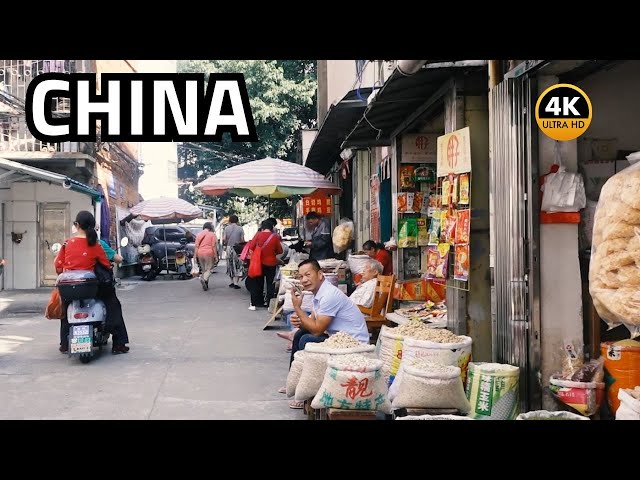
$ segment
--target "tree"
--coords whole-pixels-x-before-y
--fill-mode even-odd
[[[209,73],[243,73],[259,141],[255,143],[232,143],[228,135],[224,135],[221,143],[183,143],[178,146],[179,165],[178,174],[181,181],[180,197],[191,202],[223,207],[227,213],[239,214],[238,209],[245,208],[256,214],[262,214],[261,206],[266,209],[268,200],[260,197],[250,198],[241,202],[233,201],[231,195],[216,197],[203,196],[200,192],[191,191],[191,184],[196,184],[226,168],[249,161],[266,157],[295,161],[296,150],[295,139],[296,132],[303,127],[313,127],[316,123],[316,91],[317,85],[316,62],[312,60],[195,60],[197,61],[178,61],[178,72],[204,73],[207,82]],[[292,198],[269,201],[269,214],[275,217],[290,217],[293,204]],[[253,204],[257,209],[250,208]]]

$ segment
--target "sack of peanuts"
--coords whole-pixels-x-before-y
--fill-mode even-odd
[[[302,369],[301,375],[295,390],[295,401],[305,401],[314,397],[318,391],[323,381],[329,357],[333,355],[342,355],[358,353],[366,353],[373,354],[375,347],[374,345],[364,344],[344,332],[338,332],[323,342],[319,343],[307,343],[304,350],[306,352]]]
[[[403,366],[403,379],[398,389],[398,393],[392,402],[393,409],[408,408],[414,408],[435,409],[439,408],[448,409],[456,409],[461,413],[466,415],[471,408],[462,383],[460,367],[446,366],[433,363],[420,359],[414,359]]]
[[[640,163],[635,163],[607,180],[602,188],[595,212],[589,273],[589,290],[599,316],[612,328],[623,323],[630,331],[633,339],[640,334],[640,193]]]
[[[382,360],[370,358],[360,354],[351,354],[333,356],[329,359],[323,381],[311,404],[313,409],[334,408],[346,410],[356,410],[379,411],[386,414],[391,414],[391,405],[387,396],[387,387],[381,374]]]
[[[403,344],[405,337],[412,337],[418,332],[429,330],[434,330],[427,326],[424,322],[417,320],[412,320],[404,324],[393,328],[382,326],[376,347],[376,354],[383,362],[383,376],[387,385],[391,385],[399,369],[403,354]]]
[[[460,368],[463,387],[465,384],[468,365],[471,358],[472,340],[469,336],[458,336],[446,329],[428,329],[417,332],[414,337],[405,338],[403,345],[402,360],[399,370],[389,389],[389,396],[392,401],[397,394],[403,375],[402,365],[414,359],[421,359],[442,365],[456,366]]]
[[[304,360],[304,357],[307,353],[303,350],[296,352],[287,377],[286,386],[286,395],[289,397],[293,397],[302,372]]]

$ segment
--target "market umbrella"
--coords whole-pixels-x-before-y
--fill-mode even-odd
[[[284,198],[296,195],[325,194],[329,195],[340,194],[342,190],[317,172],[305,166],[298,164],[268,157],[264,159],[252,161],[226,169],[208,178],[194,187],[207,195],[217,196],[227,193],[245,197],[264,196],[271,198]]]
[[[132,207],[130,211],[131,215],[139,218],[143,220],[148,220],[154,223],[167,223],[183,221],[189,221],[199,217],[203,214],[202,210],[196,206],[184,200],[176,198],[156,198],[144,201]],[[168,274],[168,255],[166,241],[166,230],[163,230],[164,234],[165,252],[165,260]]]

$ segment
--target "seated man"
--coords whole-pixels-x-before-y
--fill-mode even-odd
[[[369,308],[373,305],[377,283],[377,276],[383,272],[383,265],[376,260],[371,259],[366,262],[362,273],[361,281],[357,286],[355,290],[349,297],[354,303],[354,304]]]
[[[299,264],[298,271],[303,289],[314,294],[312,315],[308,315],[302,308],[302,297],[298,294],[292,296],[292,301],[295,312],[291,319],[291,325],[299,328],[293,339],[290,366],[296,352],[304,349],[306,344],[310,342],[320,343],[330,336],[340,331],[345,332],[364,344],[368,344],[370,339],[368,330],[364,316],[357,306],[345,294],[332,284],[325,280],[320,266],[316,260],[308,259]],[[294,401],[288,405],[292,408],[303,408],[303,403]]]

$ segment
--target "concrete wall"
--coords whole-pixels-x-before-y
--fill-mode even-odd
[[[465,125],[470,127],[470,134],[472,165],[471,200],[472,215],[470,239],[470,267],[467,297],[467,332],[473,339],[472,354],[474,361],[489,362],[492,358],[491,285],[490,277],[489,200],[489,135],[488,96],[465,96]]]
[[[640,111],[640,91],[638,87],[640,79],[640,61],[634,60],[617,65],[613,69],[598,72],[575,84],[585,91],[591,101],[593,110],[592,121],[584,136],[596,138],[618,138],[618,150],[635,150],[640,149],[640,123],[637,116]]]
[[[561,370],[562,350],[564,339],[571,339],[581,344],[583,339],[581,279],[578,252],[578,224],[544,224],[540,226],[541,342],[541,369],[543,386],[547,386],[550,375]],[[540,173],[547,173],[555,158],[555,141],[541,133],[538,140]],[[563,162],[569,171],[577,172],[577,141],[559,142]],[[539,80],[539,94],[552,85],[558,83],[557,77],[541,76]],[[542,409],[557,410],[557,404],[544,388]]]
[[[8,262],[4,275],[4,289],[34,289],[40,286],[40,270],[39,261],[41,241],[39,234],[38,213],[38,204],[47,202],[54,203],[70,203],[69,213],[71,221],[80,209],[93,211],[91,198],[86,195],[44,182],[38,182],[28,183],[16,182],[11,184],[11,188],[7,190],[0,190],[0,203],[4,203],[5,208],[3,248],[5,253],[0,252],[0,256],[4,255]],[[12,231],[21,233],[27,231],[20,244],[14,243],[11,238]]]
[[[379,80],[382,82],[388,77],[391,72],[384,64],[380,70],[378,61],[372,61],[367,63],[363,72],[361,82],[357,81],[356,60],[318,60],[317,76],[318,82],[318,124],[321,125],[331,105],[338,102],[350,91],[360,87],[364,88],[369,87],[373,87],[375,82]],[[381,82],[377,84],[381,87]]]

